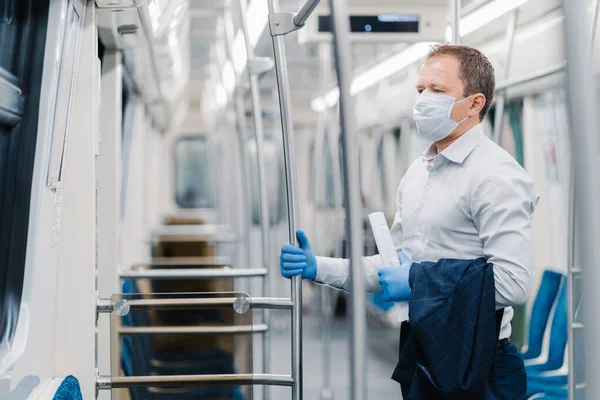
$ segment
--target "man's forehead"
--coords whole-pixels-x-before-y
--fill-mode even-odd
[[[458,61],[455,57],[440,56],[425,60],[420,69],[419,76],[419,83],[435,84],[436,83],[441,84],[444,82],[449,83],[448,80],[460,80],[459,75],[459,68]]]

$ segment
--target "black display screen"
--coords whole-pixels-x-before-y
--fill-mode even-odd
[[[419,15],[395,14],[382,14],[380,15],[353,15],[349,17],[350,21],[350,29],[352,33],[419,33]],[[319,32],[332,32],[331,16],[319,16],[318,25]]]

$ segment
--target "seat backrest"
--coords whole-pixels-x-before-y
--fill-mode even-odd
[[[82,395],[80,386],[78,380],[73,376],[69,375],[64,379],[58,388],[54,396],[53,395],[53,400],[82,400]]]
[[[565,350],[568,338],[567,309],[567,282],[565,278],[563,282],[550,329],[550,337],[548,359],[545,370],[550,370],[559,369],[563,364]]]
[[[542,349],[542,345],[545,333],[548,327],[548,323],[552,308],[556,300],[561,283],[565,276],[555,271],[545,270],[541,282],[532,308],[529,326],[528,344],[526,350],[523,354],[523,359],[532,359],[540,356]]]

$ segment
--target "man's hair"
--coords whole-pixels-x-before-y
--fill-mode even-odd
[[[456,58],[459,62],[459,74],[464,86],[464,96],[467,97],[481,92],[486,97],[486,102],[480,112],[480,120],[483,120],[491,105],[494,97],[495,87],[495,75],[493,66],[485,56],[479,51],[473,48],[466,46],[444,45],[434,45],[426,57],[426,61],[436,57],[445,56],[451,56]]]

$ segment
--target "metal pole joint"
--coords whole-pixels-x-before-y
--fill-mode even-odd
[[[113,310],[113,306],[110,299],[97,298],[97,302],[96,309],[97,313],[111,313]]]
[[[111,390],[112,388],[111,376],[103,376],[99,375],[97,376],[96,385],[96,389],[99,390]]]
[[[304,26],[302,25],[297,25],[294,21],[296,14],[287,12],[278,12],[274,13],[269,13],[269,22],[270,32],[271,36],[285,35],[291,32],[298,30]]]

